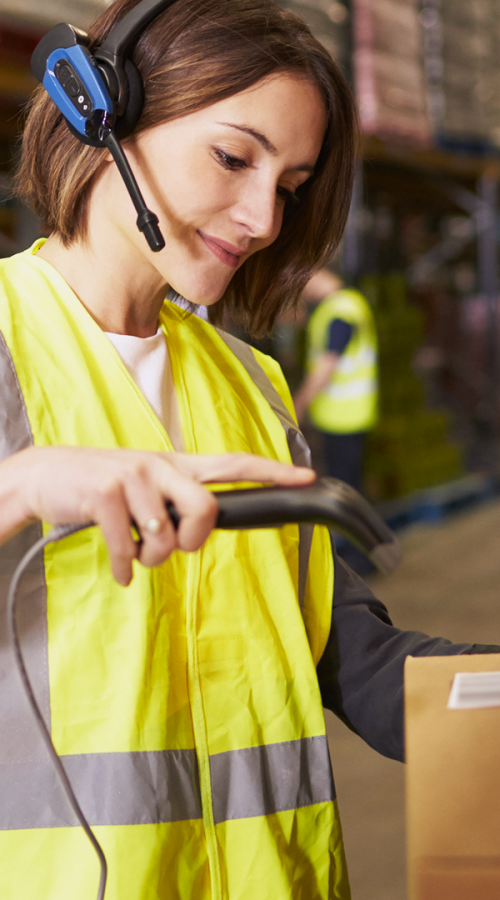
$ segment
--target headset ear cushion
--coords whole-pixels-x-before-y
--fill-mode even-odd
[[[124,69],[128,82],[128,98],[125,110],[122,116],[117,118],[114,129],[116,135],[119,140],[124,139],[133,131],[139,120],[143,109],[144,99],[144,91],[142,79],[137,68],[130,59],[126,59],[124,63]]]

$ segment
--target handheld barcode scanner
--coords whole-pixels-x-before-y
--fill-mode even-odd
[[[35,49],[31,62],[33,74],[47,91],[62,114],[72,134],[84,143],[96,147],[106,147],[113,156],[137,212],[137,226],[144,235],[153,253],[160,251],[165,245],[156,214],[148,209],[131,168],[119,141],[130,135],[138,122],[143,108],[144,92],[140,74],[130,58],[136,40],[149,24],[176,0],[143,0],[113,29],[101,45],[90,50],[91,41],[86,33],[68,24],[57,25],[44,36]]]
[[[394,535],[369,503],[351,487],[335,478],[321,478],[313,485],[296,488],[283,488],[279,487],[215,492],[220,508],[215,528],[229,530],[279,527],[286,523],[305,523],[326,525],[329,529],[346,537],[368,556],[380,570],[387,573],[396,568],[401,558],[401,547]],[[104,854],[80,806],[38,706],[23,660],[16,625],[16,591],[23,573],[33,558],[48,544],[90,527],[93,523],[80,525],[68,525],[56,527],[32,547],[21,561],[15,572],[10,586],[7,605],[9,635],[24,690],[46,745],[60,783],[75,814],[95,850],[100,862],[101,872],[97,900],[104,899],[107,876],[107,866]],[[175,526],[179,525],[179,516],[172,504],[168,503],[166,507]]]

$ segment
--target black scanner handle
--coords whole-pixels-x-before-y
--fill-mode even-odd
[[[381,572],[390,573],[399,565],[402,555],[400,542],[372,506],[353,488],[338,479],[323,477],[311,485],[300,487],[276,487],[241,489],[213,492],[220,506],[215,528],[227,530],[275,528],[291,523],[304,523],[324,525],[334,532],[348,539],[366,555]],[[96,523],[88,522],[83,524],[56,526],[45,538],[45,542],[53,542],[90,527]],[[174,526],[178,527],[180,520],[179,514],[172,502],[167,502],[166,507]]]
[[[228,490],[214,492],[220,507],[216,528],[225,530],[275,528],[290,523],[306,523],[323,525],[351,541],[382,571],[387,573],[396,568],[401,558],[400,543],[373,507],[353,488],[338,479],[324,477],[319,479],[312,485],[301,487],[278,487]],[[175,527],[179,522],[179,516],[174,506],[169,501],[167,509]]]

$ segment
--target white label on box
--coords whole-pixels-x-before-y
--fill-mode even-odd
[[[491,672],[475,672],[457,673],[454,678],[447,706],[448,709],[458,710],[463,709],[474,709],[500,707],[500,670]]]

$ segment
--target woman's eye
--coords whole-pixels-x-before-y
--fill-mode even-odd
[[[277,196],[290,206],[295,206],[300,203],[300,197],[295,193],[281,186],[277,186]]]
[[[219,148],[213,148],[215,156],[220,165],[224,168],[231,171],[236,171],[248,168],[248,164],[245,160],[230,154]],[[277,190],[277,196],[289,207],[295,206],[300,203],[300,197],[294,192],[282,186],[278,185]]]
[[[215,149],[215,154],[217,159],[222,166],[227,169],[232,170],[237,170],[248,167],[245,161],[229,154],[224,151],[219,149]]]

